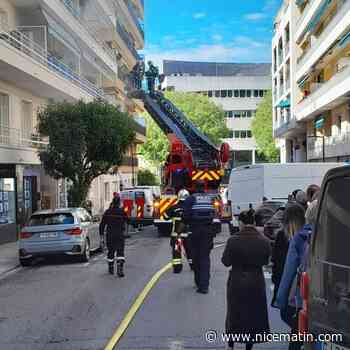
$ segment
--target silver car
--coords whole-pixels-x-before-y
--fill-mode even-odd
[[[102,242],[99,233],[98,222],[93,222],[92,218],[86,210],[81,208],[69,208],[67,209],[61,209],[38,211],[32,215],[27,225],[21,230],[19,240],[19,259],[22,266],[29,266],[33,257],[60,254],[78,256],[81,261],[86,262],[89,260],[91,251],[102,249]]]

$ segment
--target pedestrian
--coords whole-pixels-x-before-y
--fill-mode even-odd
[[[222,263],[227,267],[231,267],[227,283],[227,301],[226,332],[231,338],[236,336],[245,335],[249,337],[252,341],[246,342],[246,350],[252,350],[254,343],[262,342],[262,339],[255,337],[259,334],[264,334],[269,332],[269,324],[266,294],[265,281],[263,270],[263,266],[268,264],[271,251],[270,242],[255,229],[254,222],[246,210],[239,214],[240,232],[228,239],[222,258]],[[229,341],[228,346],[233,349],[234,341]]]
[[[305,211],[306,211],[308,204],[308,200],[307,195],[304,191],[300,190],[295,194],[295,199],[296,203],[297,203],[303,207]]]
[[[298,334],[298,313],[300,308],[296,300],[296,291],[297,271],[301,261],[304,252],[305,246],[304,246],[310,234],[310,227],[305,225],[305,213],[303,208],[299,204],[295,203],[288,206],[285,213],[285,225],[289,238],[289,245],[287,254],[281,279],[279,284],[275,304],[280,310],[281,319],[291,328],[291,334]],[[289,345],[289,350],[300,350],[303,342],[295,342],[291,341]]]
[[[105,228],[107,228],[106,239],[106,243],[108,251],[107,256],[108,266],[110,274],[114,274],[114,267],[115,251],[117,256],[116,258],[117,264],[117,275],[120,277],[124,277],[124,270],[125,256],[124,252],[125,246],[125,238],[124,233],[128,218],[126,214],[120,205],[120,196],[115,196],[112,201],[111,205],[105,212],[102,218],[99,228],[100,235],[103,236],[104,234]]]
[[[181,273],[183,265],[182,262],[182,248],[183,246],[191,271],[193,268],[191,247],[188,226],[184,221],[184,211],[185,207],[184,205],[186,200],[190,195],[186,189],[183,189],[178,192],[178,202],[165,211],[163,215],[165,220],[172,220],[172,229],[170,241],[170,245],[172,249],[172,255],[173,273]]]
[[[185,202],[184,218],[186,223],[188,223],[191,232],[191,238],[192,258],[194,274],[195,284],[197,288],[197,292],[203,294],[207,294],[208,292],[210,277],[210,253],[213,248],[214,228],[213,221],[215,217],[215,209],[210,195],[204,192],[205,185],[202,181],[198,181],[196,185],[196,193],[191,195]]]
[[[318,195],[320,191],[320,187],[318,185],[314,184],[313,184],[309,186],[306,191],[307,199],[308,203],[310,203],[314,200],[317,199],[317,195]]]

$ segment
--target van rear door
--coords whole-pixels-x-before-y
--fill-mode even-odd
[[[342,345],[339,349],[350,348],[350,168],[343,167],[332,171],[327,175],[323,185],[317,222],[313,239],[311,251],[310,280],[309,327],[312,333],[319,334],[331,333],[336,334],[340,333],[343,337],[343,341],[330,341]]]

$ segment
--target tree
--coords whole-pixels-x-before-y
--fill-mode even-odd
[[[229,137],[229,131],[226,125],[225,118],[225,114],[223,110],[212,102],[209,98],[200,94],[179,92],[166,92],[165,97],[169,99],[172,103],[184,113],[186,117],[204,133],[214,143],[218,145],[221,141],[221,139]],[[150,116],[146,116],[147,128],[147,142],[140,147],[140,153],[149,161],[157,165],[165,161],[166,157],[169,152],[169,143],[167,138]]]
[[[139,170],[138,175],[138,185],[143,186],[155,186],[159,185],[159,179],[150,171],[146,169],[142,170]]]
[[[47,173],[56,179],[63,178],[69,179],[72,184],[68,193],[72,205],[78,207],[82,205],[87,196],[92,181],[100,175],[108,173],[113,166],[121,165],[124,153],[134,140],[133,121],[127,114],[122,112],[114,106],[102,101],[96,101],[87,103],[80,101],[76,103],[70,103],[66,102],[51,104],[38,112],[38,130],[41,135],[49,138],[49,144],[45,150],[39,152],[40,159]]]
[[[273,137],[272,118],[272,94],[270,89],[266,94],[263,100],[259,105],[257,110],[256,115],[252,122],[252,132],[255,139],[257,143],[258,148],[258,152],[264,156],[269,162],[279,162],[279,151],[276,147]]]

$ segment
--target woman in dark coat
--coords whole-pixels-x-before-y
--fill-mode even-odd
[[[253,225],[254,221],[247,212],[242,212],[239,217],[240,226],[240,230],[238,234],[231,237],[227,242],[222,258],[222,263],[227,267],[231,267],[227,284],[227,303],[226,332],[231,337],[240,334],[248,334],[252,340],[246,344],[246,350],[251,350],[253,347],[253,343],[262,342],[262,339],[255,339],[255,334],[263,334],[269,332],[269,326],[267,304],[264,275],[262,267],[268,264],[271,251],[270,243],[263,235],[259,233]],[[233,348],[232,340],[228,345]]]

